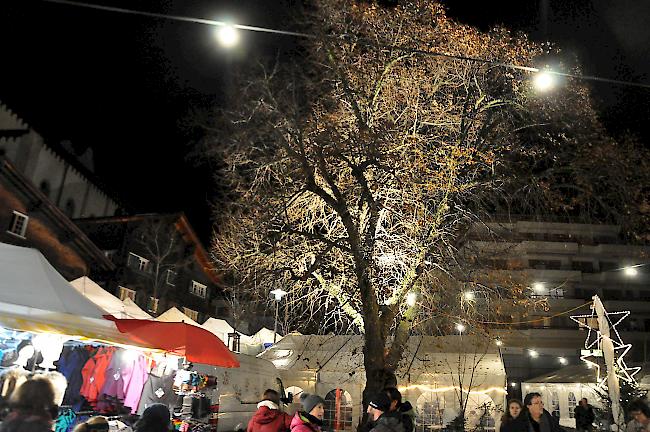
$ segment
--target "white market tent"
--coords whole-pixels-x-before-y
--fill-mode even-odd
[[[168,322],[181,322],[203,328],[200,324],[190,318],[178,309],[176,307],[172,307],[162,314],[155,318],[157,321]]]
[[[234,328],[231,326],[224,320],[210,317],[202,325],[202,327],[216,335],[218,337],[226,344],[228,343],[228,334],[234,332]]]
[[[461,391],[468,398],[466,417],[470,425],[476,426],[483,412],[481,407],[489,403],[493,406],[503,406],[505,401],[506,372],[496,345],[489,338],[464,335],[439,337],[425,336],[412,336],[405,348],[402,360],[396,374],[399,388],[405,400],[410,401],[415,408],[418,422],[426,428],[433,430],[448,424],[458,415],[460,406],[458,396]],[[363,337],[358,335],[302,335],[291,333],[258,356],[272,361],[279,370],[286,389],[296,395],[302,392],[315,393],[346,408],[342,413],[352,425],[358,422],[362,407],[362,393],[365,383],[365,375],[363,359]],[[490,413],[494,427],[498,430],[500,413]]]
[[[119,332],[114,323],[103,318],[106,312],[82,295],[65,280],[50,264],[40,252],[34,249],[0,243],[0,325],[9,328],[33,332],[62,334],[90,339],[111,341],[117,343],[132,344],[132,341]]]
[[[273,330],[268,329],[264,327],[261,329],[251,337],[251,344],[260,344],[262,345],[267,344],[274,344],[274,334]],[[276,341],[279,341],[284,337],[278,333],[277,336]]]
[[[587,398],[589,403],[598,408],[602,407],[596,384],[598,379],[596,368],[588,368],[584,362],[576,365],[570,365],[534,378],[529,379],[522,383],[522,393],[539,392],[542,396],[545,407],[549,412],[559,413],[560,425],[564,427],[575,428],[575,419],[572,415],[576,404],[583,398]]]
[[[224,320],[211,317],[202,324],[202,327],[216,335],[218,337],[228,346],[229,340],[229,334],[235,332],[234,328],[231,326]],[[263,351],[262,346],[258,343],[253,342],[253,338],[240,332],[236,332],[240,337],[240,353],[250,355],[256,355]]]
[[[84,276],[69,283],[80,293],[85,297],[107,313],[121,319],[151,319],[152,317],[141,309],[129,299],[126,299],[130,302],[123,302],[118,298],[108,292],[89,278]]]

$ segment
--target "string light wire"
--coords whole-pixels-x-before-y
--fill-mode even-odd
[[[367,40],[355,38],[354,42],[359,43],[379,49],[387,49],[410,53],[479,63],[489,64],[499,67],[523,71],[533,73],[544,72],[550,75],[572,78],[582,80],[601,82],[619,85],[630,86],[650,89],[650,84],[612,79],[591,75],[583,75],[544,69],[491,60],[478,57],[451,54],[398,45],[383,45]],[[222,21],[150,12],[117,7],[65,0],[42,0],[45,2],[127,14],[179,21],[220,27],[225,26],[230,26],[236,29],[257,32],[266,33],[310,39],[319,39],[318,35],[263,27],[229,23]],[[340,40],[350,43],[349,35],[324,35],[327,39]]]

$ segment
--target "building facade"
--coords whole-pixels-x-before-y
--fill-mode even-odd
[[[195,321],[203,322],[210,316],[226,317],[229,312],[223,305],[223,294],[219,286],[219,281],[206,252],[184,214],[179,213],[167,215],[153,214],[99,218],[78,219],[74,222],[100,247],[116,266],[114,276],[104,287],[122,300],[129,298],[153,315],[157,315],[172,307],[176,307]]]
[[[105,186],[100,186],[93,173],[93,158],[91,149],[80,155],[74,154],[74,150],[69,143],[54,143],[48,142],[28,124],[0,102],[0,156],[6,157],[20,173],[70,218],[114,216],[119,210],[119,204],[105,192]]]
[[[85,275],[97,280],[106,279],[114,272],[115,266],[91,240],[46,196],[18,171],[8,159],[0,157],[0,242],[38,249],[48,260],[66,279],[71,280]]]
[[[630,316],[617,327],[624,341],[633,345],[626,357],[628,363],[646,363],[650,357],[649,339],[650,335],[650,247],[626,244],[618,226],[527,221],[523,220],[490,223],[472,228],[463,252],[475,259],[478,265],[498,275],[500,279],[525,286],[532,298],[545,301],[545,307],[523,309],[508,306],[506,299],[498,320],[504,324],[493,329],[504,343],[501,349],[508,376],[510,396],[521,396],[520,383],[571,364],[580,364],[581,350],[585,348],[586,331],[580,329],[570,316],[590,314],[589,303],[594,295],[598,295],[609,312],[631,310]]]

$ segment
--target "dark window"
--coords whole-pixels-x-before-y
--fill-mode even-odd
[[[618,262],[605,261],[601,261],[600,264],[600,268],[601,272],[605,271],[609,271],[613,270],[618,269],[621,267]]]
[[[39,188],[42,193],[49,198],[50,197],[51,189],[50,183],[46,180],[44,180],[40,182]]]
[[[74,216],[75,208],[75,203],[73,199],[69,198],[70,199],[66,200],[64,208],[64,212],[67,216],[71,218]]]
[[[593,273],[594,271],[594,267],[593,262],[589,261],[573,261],[572,264],[572,269],[576,271],[580,271],[586,273]]]
[[[531,268],[537,269],[560,270],[561,268],[561,261],[555,260],[538,260],[532,259],[528,261]]]

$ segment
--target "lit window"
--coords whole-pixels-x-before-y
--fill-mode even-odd
[[[135,302],[136,295],[136,291],[134,290],[129,289],[125,287],[120,286],[119,289],[119,296],[120,300],[124,301],[128,298]]]
[[[568,397],[568,408],[569,416],[570,418],[574,418],[574,409],[576,408],[577,404],[576,398],[573,392],[569,392]]]
[[[353,407],[351,394],[342,389],[338,388],[328,392],[325,398],[325,412],[323,422],[324,425],[326,425],[328,430],[335,431],[352,431],[352,409]]]
[[[166,279],[166,283],[169,285],[174,286],[176,281],[177,273],[170,269],[168,269],[167,272]]]
[[[560,409],[558,393],[553,391],[552,396],[551,407],[552,411],[552,415],[556,417],[556,418],[560,418]]]
[[[10,233],[18,236],[24,238],[26,231],[28,223],[29,217],[24,214],[20,213],[16,211],[13,211],[13,215],[8,231]]]
[[[149,260],[133,253],[129,252],[128,262],[127,265],[132,268],[136,269],[140,271],[147,272],[149,268]]]
[[[190,292],[192,294],[198,296],[202,298],[205,298],[207,294],[207,286],[199,283],[193,280],[191,281]]]
[[[159,301],[159,299],[153,297],[149,297],[148,306],[148,310],[154,313],[156,313],[158,309]]]
[[[438,430],[442,430],[444,423],[445,399],[438,393],[429,392],[421,394],[416,403],[416,417],[415,421],[416,425],[416,432],[426,432]]]
[[[191,319],[195,321],[199,320],[198,319],[198,312],[188,308],[184,307],[183,308],[183,313]]]

